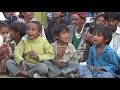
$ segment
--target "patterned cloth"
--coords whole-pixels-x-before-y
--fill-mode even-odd
[[[0,73],[6,73],[6,69],[5,64],[6,60],[8,60],[12,55],[12,51],[10,47],[9,48],[9,44],[4,43],[1,47],[0,50]]]

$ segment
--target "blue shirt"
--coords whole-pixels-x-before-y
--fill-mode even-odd
[[[116,52],[108,45],[105,45],[104,49],[98,58],[97,60],[96,53],[96,45],[95,45],[91,47],[90,50],[88,58],[87,63],[88,66],[93,65],[94,65],[94,68],[102,67],[107,71],[113,74],[114,74],[115,70],[119,69],[118,68],[118,56]]]

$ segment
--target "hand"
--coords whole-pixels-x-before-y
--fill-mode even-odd
[[[101,67],[95,69],[96,72],[101,71],[103,71],[105,69]]]
[[[95,71],[94,70],[94,66],[92,64],[90,67],[91,72]]]
[[[3,71],[3,66],[0,66],[0,73],[4,72]]]
[[[24,60],[22,60],[20,64],[21,65],[23,70],[27,70],[27,62]]]
[[[39,59],[38,55],[35,51],[34,53],[34,50],[33,50],[29,52],[30,57],[31,57],[37,60]]]
[[[67,64],[67,63],[55,61],[54,64],[60,68],[62,68],[66,66]]]
[[[91,42],[92,44],[93,40],[93,35],[89,33],[88,33],[84,35],[85,40]]]

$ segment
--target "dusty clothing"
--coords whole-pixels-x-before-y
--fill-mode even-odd
[[[78,58],[80,62],[82,61],[86,61],[89,53],[89,49],[90,45],[84,40],[84,35],[86,31],[84,24],[80,33],[77,33],[77,32],[73,25],[68,25],[69,31],[69,43],[71,43],[75,46],[77,51],[78,51],[78,55],[79,53],[79,51],[84,51],[86,52],[82,52],[83,54],[78,56],[79,58]],[[79,56],[80,56],[81,57],[79,57]]]
[[[53,48],[52,47],[47,40],[43,38],[40,36],[39,36],[33,40],[25,39],[27,40],[21,40],[17,46],[15,47],[14,54],[14,58],[18,65],[19,65],[20,62],[25,59],[28,63],[36,64],[37,63],[41,61],[50,60],[54,58]],[[29,55],[29,53],[32,49],[33,50],[38,54],[39,60],[38,61],[33,58],[32,59]]]
[[[59,59],[60,62],[68,62],[72,60],[76,60],[76,56],[75,53],[76,51],[74,47],[71,43],[68,43],[68,45],[64,54],[62,57],[62,58]],[[57,49],[57,41],[53,43],[52,43],[54,54],[55,52],[55,58],[54,59],[58,58],[57,57],[57,52],[58,54]]]
[[[8,46],[10,45],[5,43],[1,46],[0,51],[0,73],[6,73],[6,70],[5,63],[12,55],[11,48]]]
[[[52,63],[50,61],[46,61],[44,62],[48,67],[48,77],[52,78],[59,75],[60,74],[67,74],[71,72],[76,72],[77,67],[78,69],[79,64],[77,60],[76,59],[75,51],[76,51],[73,45],[69,43],[68,44],[68,45],[64,54],[61,58],[57,60],[59,62],[63,64],[65,64],[65,66],[61,67],[60,67],[55,64],[54,65],[54,60],[56,60],[57,54],[58,53],[57,50],[57,41],[52,44],[55,55],[55,57]]]
[[[48,71],[47,65],[46,65],[43,63],[39,63],[35,64],[28,64],[27,69],[29,76],[29,77],[33,77],[34,74],[37,73],[41,75],[47,75]],[[15,76],[19,74],[22,70],[22,67],[20,65],[16,65],[18,64],[14,61],[16,60],[9,59],[11,60],[6,61],[6,63],[5,63],[9,72],[10,72],[11,76]]]
[[[115,78],[115,76],[109,72],[103,71],[95,72],[91,72],[88,66],[84,65],[80,65],[78,68],[78,73],[77,71],[78,77],[85,78]]]

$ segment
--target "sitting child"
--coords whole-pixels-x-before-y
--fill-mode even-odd
[[[40,23],[37,21],[31,21],[28,25],[28,27],[27,32],[26,32],[28,36],[27,39],[23,40],[20,41],[15,48],[14,53],[14,57],[15,61],[13,60],[8,61],[10,62],[6,62],[6,65],[10,73],[14,76],[21,75],[27,77],[33,77],[35,73],[37,73],[41,75],[46,75],[48,72],[48,67],[43,63],[41,63],[47,60],[50,60],[54,58],[54,54],[52,46],[51,46],[47,40],[43,38],[39,35],[41,32],[42,27],[41,23]]]
[[[6,22],[2,21],[0,21],[0,34],[3,38],[3,43],[1,47],[0,48],[0,75],[2,73],[6,73],[6,69],[5,62],[12,56],[11,49],[7,40],[9,31],[9,26]]]
[[[58,25],[54,27],[53,31],[53,35],[55,36],[56,41],[53,43],[52,44],[55,55],[55,57],[53,61],[51,62],[53,63],[47,62],[45,63],[48,65],[49,71],[48,73],[48,77],[52,78],[58,76],[58,75],[62,75],[69,78],[74,78],[73,72],[74,73],[75,73],[77,68],[78,68],[79,64],[77,60],[76,61],[76,57],[75,52],[76,52],[75,48],[72,44],[68,43],[68,39],[69,33],[68,35],[69,29],[67,26],[68,25],[62,24],[58,24]]]
[[[90,50],[87,62],[87,66],[85,65],[80,65],[78,68],[78,72],[77,72],[79,76],[79,77],[84,78],[115,78],[114,73],[115,75],[115,72],[118,68],[118,56],[116,52],[108,45],[110,42],[112,38],[112,32],[110,28],[106,26],[99,26],[99,28],[98,26],[94,32],[94,43],[95,45],[90,48]]]
[[[24,23],[16,21],[16,22],[11,23],[10,26],[10,38],[9,42],[10,40],[10,45],[12,49],[12,53],[14,50],[15,46],[19,43],[21,39],[26,33],[27,29]]]

